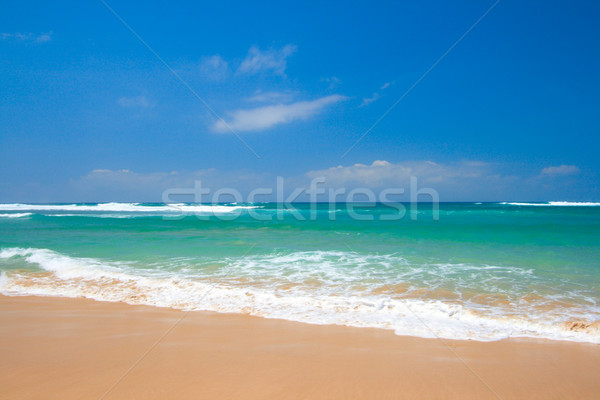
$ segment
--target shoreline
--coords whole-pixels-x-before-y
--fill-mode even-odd
[[[525,399],[567,398],[574,399],[591,399],[600,396],[600,345],[535,339],[508,339],[491,342],[429,339],[396,335],[391,331],[330,325],[315,325],[235,314],[222,314],[198,311],[186,312],[177,310],[71,298],[0,295],[0,383],[5,398],[165,398],[364,398]]]

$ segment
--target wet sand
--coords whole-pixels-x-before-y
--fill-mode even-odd
[[[238,315],[191,312],[78,299],[0,296],[0,399],[145,399],[154,398],[201,399],[318,399],[323,398],[460,399],[600,399],[600,345],[521,339],[486,342],[439,340],[396,336],[391,331],[305,324]]]

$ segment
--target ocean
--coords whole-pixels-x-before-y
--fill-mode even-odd
[[[600,203],[441,203],[438,208],[433,204],[295,204],[293,208],[271,203],[205,205],[141,203],[68,204],[0,204],[0,294],[11,296],[26,295],[77,297],[188,310],[237,313],[317,324],[332,324],[393,330],[396,334],[431,338],[466,339],[485,341],[520,337],[600,343]]]

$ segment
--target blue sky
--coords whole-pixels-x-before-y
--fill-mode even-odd
[[[540,200],[599,200],[600,94],[600,5],[595,2],[519,2],[505,0],[496,5],[442,61],[345,156],[341,156],[495,3],[491,1],[425,2],[256,3],[252,2],[106,2],[160,56],[167,67],[100,2],[1,2],[0,25],[0,202],[139,201],[160,200],[164,188],[189,186],[199,178],[209,187],[232,186],[243,192],[257,186],[274,186],[276,175],[302,186],[315,176],[325,176],[330,187],[406,187],[410,175],[419,177],[420,184],[438,190],[443,201]]]

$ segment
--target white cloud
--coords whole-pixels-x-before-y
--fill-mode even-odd
[[[380,98],[380,94],[376,92],[370,97],[364,98],[363,99],[363,100],[359,107],[362,107],[367,106]],[[391,82],[387,82],[383,84],[380,88],[380,90],[384,90],[388,88],[396,82],[393,81]]]
[[[10,39],[23,41],[28,39],[30,34],[24,34],[20,33],[16,32],[18,33],[0,33],[0,38],[4,40],[12,40]]]
[[[34,39],[37,43],[43,43],[51,41],[52,37],[52,32],[47,32],[49,33],[44,33],[38,36]]]
[[[291,92],[262,92],[261,90],[257,90],[253,96],[246,99],[247,101],[254,102],[259,102],[282,103],[287,103],[292,101],[294,97],[295,93]]]
[[[372,97],[368,98],[363,98],[363,100],[359,107],[363,107],[368,105],[372,103],[378,99],[379,98],[379,94],[378,93],[374,93]]]
[[[150,107],[150,103],[148,99],[144,96],[138,96],[136,97],[122,97],[117,100],[117,102],[121,107],[128,108],[145,108]]]
[[[203,76],[204,77],[210,80],[223,80],[228,76],[230,71],[228,62],[219,55],[212,55],[214,56],[202,57],[200,64],[200,71]]]
[[[289,44],[280,49],[270,49],[262,52],[258,47],[254,46],[250,48],[246,57],[242,62],[238,69],[238,73],[249,74],[255,74],[263,72],[271,72],[277,75],[285,76],[285,70],[287,66],[287,58],[293,54],[298,48],[294,45]]]
[[[310,171],[305,175],[310,178],[325,177],[329,186],[359,185],[372,188],[387,186],[408,186],[411,176],[417,177],[424,184],[448,186],[453,185],[471,185],[475,182],[499,177],[493,170],[493,164],[478,162],[465,161],[449,164],[441,164],[430,161],[407,161],[394,164],[384,160],[376,160],[371,165],[357,164],[349,166],[339,166],[321,170]]]
[[[405,189],[404,195],[398,197],[407,202],[415,189],[411,184],[411,177],[417,177],[416,191],[432,189],[439,193],[441,201],[546,201],[550,199],[559,199],[567,201],[597,201],[597,193],[576,187],[569,181],[540,179],[539,171],[530,169],[523,171],[520,166],[472,161],[441,163],[429,161],[405,161],[394,163],[381,159],[368,164],[357,164],[310,171],[300,175],[285,176],[284,189],[284,199],[298,188],[310,188],[312,178],[326,177],[326,181],[319,184],[320,188],[346,189],[345,194],[356,188],[369,188],[376,194],[387,189]],[[62,183],[44,184],[25,182],[16,186],[0,181],[0,187],[11,190],[0,190],[0,200],[4,202],[55,202],[160,201],[164,190],[175,188],[192,189],[199,180],[202,187],[211,191],[202,201],[210,202],[217,189],[228,188],[241,192],[244,202],[250,192],[259,188],[272,189],[272,195],[259,197],[258,201],[276,201],[277,176],[282,175],[281,171],[271,168],[271,172],[255,172],[247,170],[221,170],[210,168],[195,171],[149,172],[138,172],[126,169],[96,169],[81,177]],[[194,201],[188,196],[180,201]],[[298,201],[305,201],[309,198],[303,197]],[[222,197],[221,201],[233,201]],[[194,192],[183,189],[182,193]],[[336,201],[344,201],[342,196]],[[429,200],[424,196],[420,200]]]
[[[552,166],[542,169],[541,174],[548,176],[565,176],[572,175],[576,174],[580,172],[579,168],[574,165],[561,165],[559,166]]]
[[[75,198],[81,201],[97,202],[114,201],[162,201],[163,191],[170,189],[183,189],[175,192],[188,195],[179,200],[184,201],[200,201],[211,202],[216,190],[225,187],[230,187],[243,193],[247,193],[257,187],[264,187],[273,180],[266,178],[266,174],[250,172],[246,170],[224,171],[211,168],[201,170],[189,171],[153,172],[138,172],[125,169],[116,170],[106,169],[96,169],[81,177],[70,181],[68,187],[63,189],[60,193],[66,192],[71,194],[66,198],[60,198],[65,201],[71,201]],[[193,198],[194,189],[196,182],[200,182],[202,186],[209,189],[210,193],[202,198]],[[232,201],[235,199],[223,197],[216,200],[227,201]],[[170,199],[178,201],[174,197]]]
[[[52,39],[52,34],[51,30],[50,32],[38,34],[30,33],[18,33],[20,32],[12,33],[0,33],[0,39],[5,40],[12,40],[20,42],[38,43],[39,44],[47,42]]]
[[[231,112],[231,118],[226,123],[222,120],[215,122],[212,128],[215,132],[223,133],[229,131],[229,127],[238,132],[249,131],[258,131],[267,129],[280,124],[289,123],[300,119],[304,119],[314,115],[320,112],[327,106],[345,100],[346,97],[339,95],[331,95],[311,101],[301,101],[289,104],[283,104],[271,105],[250,109],[241,109]]]
[[[520,193],[520,197],[526,199],[530,197],[521,189],[531,187],[532,183],[521,178],[502,175],[498,172],[499,165],[487,163],[466,161],[444,164],[428,161],[408,161],[393,163],[383,160],[378,160],[368,164],[357,164],[312,171],[299,175],[285,177],[284,190],[287,196],[297,188],[308,188],[313,178],[325,177],[326,181],[321,185],[331,188],[345,188],[347,193],[356,188],[370,188],[376,193],[385,188],[404,188],[406,196],[410,195],[411,177],[418,177],[418,188],[431,188],[439,192],[442,201],[457,200],[465,200],[484,201],[494,199],[500,200],[515,199],[515,193]],[[202,187],[211,191],[203,201],[210,201],[216,190],[223,188],[235,189],[245,196],[252,190],[259,188],[271,188],[273,196],[261,197],[261,201],[274,200],[276,180],[275,173],[259,173],[246,170],[235,170],[227,171],[210,168],[195,171],[151,172],[137,172],[125,169],[118,170],[98,169],[70,183],[68,192],[75,193],[80,201],[159,201],[164,190],[174,188],[192,189],[197,181],[201,182]],[[181,201],[193,201],[189,197]],[[73,201],[72,197],[64,201]]]
[[[329,77],[321,78],[321,81],[324,82],[329,83],[328,89],[333,89],[341,84],[341,80],[337,77],[335,76],[331,76],[333,77]]]

